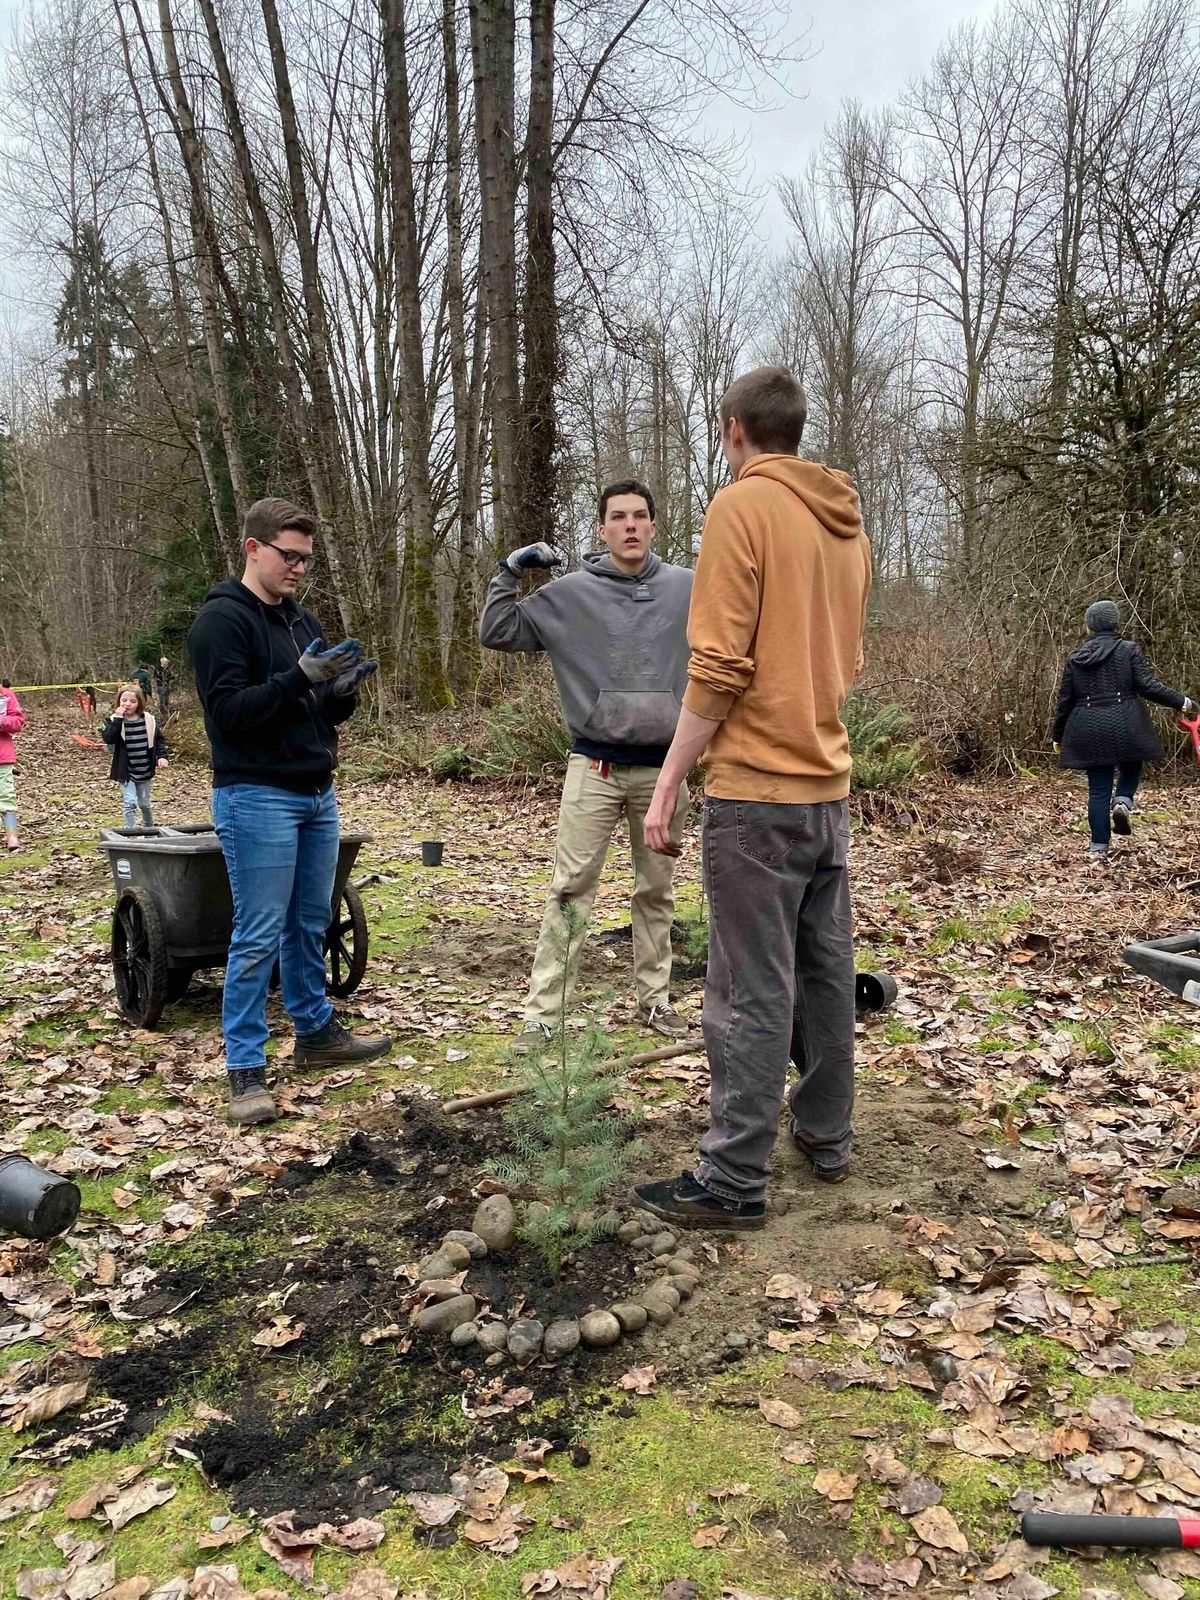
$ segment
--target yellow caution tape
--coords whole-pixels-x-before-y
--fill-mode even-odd
[[[118,680],[114,681],[93,681],[86,683],[75,683],[46,685],[42,684],[29,686],[10,686],[13,692],[23,694],[42,691],[112,687],[116,687],[130,680]]]

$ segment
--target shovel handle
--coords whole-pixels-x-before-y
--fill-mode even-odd
[[[1156,1517],[1107,1515],[1076,1515],[1029,1512],[1022,1517],[1022,1536],[1029,1545],[1057,1547],[1096,1546],[1136,1548],[1182,1548],[1200,1546],[1200,1520]]]

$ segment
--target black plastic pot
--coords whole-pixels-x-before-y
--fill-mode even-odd
[[[422,841],[421,845],[422,859],[422,864],[427,867],[436,867],[442,865],[444,849],[444,843],[440,841]]]
[[[59,1175],[46,1171],[22,1155],[13,1154],[0,1158],[0,1235],[15,1233],[27,1238],[44,1241],[63,1233],[74,1223],[80,1209],[81,1195],[77,1186]]]
[[[888,1009],[896,1000],[898,993],[897,981],[890,975],[885,973],[857,972],[856,977],[855,1002],[857,1011],[874,1013]]]

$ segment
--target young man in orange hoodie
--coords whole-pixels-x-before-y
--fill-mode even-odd
[[[709,960],[702,1022],[711,1072],[710,1122],[693,1172],[636,1188],[639,1204],[675,1225],[743,1229],[762,1227],[770,1163],[791,1060],[799,1072],[789,1098],[792,1139],[823,1181],[839,1182],[849,1175],[854,1079],[855,970],[848,875],[850,751],[839,710],[860,667],[871,561],[857,494],[846,475],[797,457],[807,406],[798,380],[783,368],[762,368],[736,379],[720,403],[722,447],[734,481],[714,498],[705,520],[689,615],[689,683],[682,713],[643,826],[649,847],[664,854],[678,853],[669,831],[680,783],[703,754],[706,773],[704,876],[710,911]]]

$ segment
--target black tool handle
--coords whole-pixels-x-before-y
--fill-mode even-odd
[[[1042,1546],[1101,1546],[1182,1548],[1184,1544],[1183,1530],[1178,1518],[1104,1515],[1075,1515],[1029,1512],[1022,1517],[1022,1536],[1028,1544]]]

